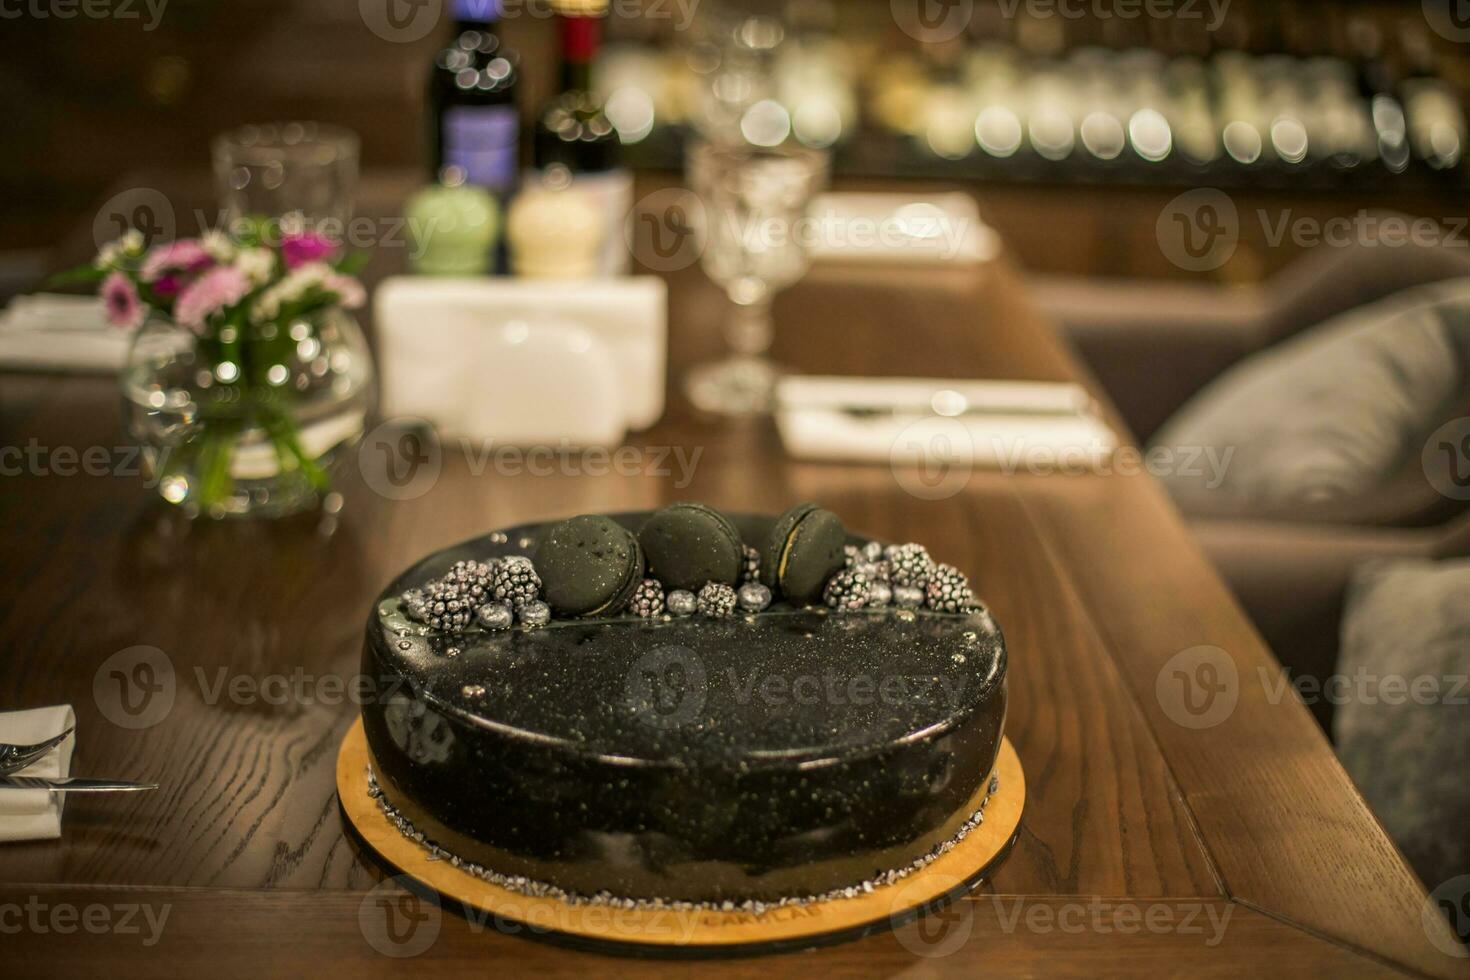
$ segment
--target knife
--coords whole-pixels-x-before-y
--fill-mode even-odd
[[[157,783],[143,783],[115,780],[72,777],[54,778],[19,776],[0,777],[0,788],[35,789],[43,789],[58,792],[95,792],[152,790],[158,788]]]

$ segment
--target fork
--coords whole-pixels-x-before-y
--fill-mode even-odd
[[[26,768],[38,760],[72,734],[74,729],[70,727],[56,736],[34,745],[19,745],[0,743],[0,775],[6,775],[18,772]]]

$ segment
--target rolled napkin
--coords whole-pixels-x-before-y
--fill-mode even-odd
[[[0,787],[0,841],[42,840],[59,838],[61,834],[61,813],[66,794],[43,790]],[[75,726],[75,714],[70,704],[0,713],[0,743],[27,745],[40,743]],[[76,738],[74,733],[39,760],[15,775],[57,778],[69,775]]]

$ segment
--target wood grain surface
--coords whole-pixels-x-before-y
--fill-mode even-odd
[[[25,928],[0,940],[50,975],[94,973],[108,962],[130,975],[300,973],[317,966],[376,975],[406,968],[368,943],[358,912],[383,875],[344,835],[332,778],[338,743],[358,712],[350,688],[370,600],[388,579],[421,555],[497,526],[590,511],[649,508],[683,498],[741,510],[780,510],[797,499],[820,499],[857,529],[892,540],[916,540],[969,573],[1008,636],[1012,703],[1007,731],[1027,771],[1028,797],[1020,838],[1007,862],[958,913],[966,924],[939,921],[920,936],[883,936],[820,952],[717,964],[712,971],[734,975],[819,969],[826,973],[1122,975],[1374,975],[1387,971],[1470,977],[1470,962],[1441,952],[1421,915],[1426,895],[1360,799],[1305,709],[1291,696],[1266,698],[1257,673],[1275,663],[1148,476],[1006,476],[976,471],[944,499],[917,497],[890,467],[802,463],[786,458],[771,424],[698,418],[672,387],[666,418],[628,441],[641,452],[638,473],[510,474],[456,444],[443,444],[438,481],[416,499],[388,500],[370,457],[342,473],[343,513],[272,524],[188,523],[156,503],[136,475],[58,475],[59,450],[102,446],[122,464],[130,442],[119,429],[117,391],[106,378],[0,374],[0,447],[38,446],[35,463],[0,479],[0,612],[6,708],[70,702],[78,714],[77,773],[158,780],[158,793],[73,798],[61,841],[0,845],[0,930],[25,903],[169,902],[174,910],[160,941]],[[778,358],[806,372],[1087,380],[1003,261],[978,269],[819,268],[776,302]],[[411,964],[457,974],[681,971],[682,967],[621,962],[504,936],[446,914],[436,941]],[[1158,679],[1173,656],[1201,645],[1224,649],[1241,679],[1233,713],[1211,727],[1186,727]],[[670,374],[719,350],[720,297],[696,268],[671,273]],[[171,672],[172,706],[152,726],[128,728],[108,659],[139,645],[157,648]],[[412,181],[381,175],[364,181],[362,211],[393,215]],[[1218,943],[1181,927],[1184,910],[1229,915]],[[183,203],[205,185],[196,178],[147,177]],[[1155,922],[1128,933],[1108,925],[1118,908]],[[401,266],[401,251],[379,250],[372,277]],[[1107,906],[1102,927],[1087,910]]]

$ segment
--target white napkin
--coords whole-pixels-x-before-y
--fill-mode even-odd
[[[100,298],[55,294],[35,294],[15,298],[0,314],[0,367],[16,369],[69,371],[87,373],[111,373],[120,370],[125,363],[131,335],[107,325]]]
[[[994,259],[1002,250],[998,234],[981,219],[974,197],[961,192],[917,196],[905,193],[865,192],[830,192],[816,196],[806,215],[815,226],[809,250],[813,261],[896,263],[982,263]]]
[[[1117,435],[1096,415],[1086,390],[1073,384],[935,379],[793,376],[782,379],[777,388],[775,420],[786,451],[795,458],[927,466],[955,465],[1008,472],[1061,473],[1101,466],[1118,446]]]
[[[61,832],[61,811],[66,794],[49,791],[0,787],[0,841],[59,839]],[[12,744],[37,744],[75,726],[75,714],[70,704],[43,708],[0,713],[0,742]],[[13,775],[59,778],[69,775],[76,738],[74,734],[29,767]]]

